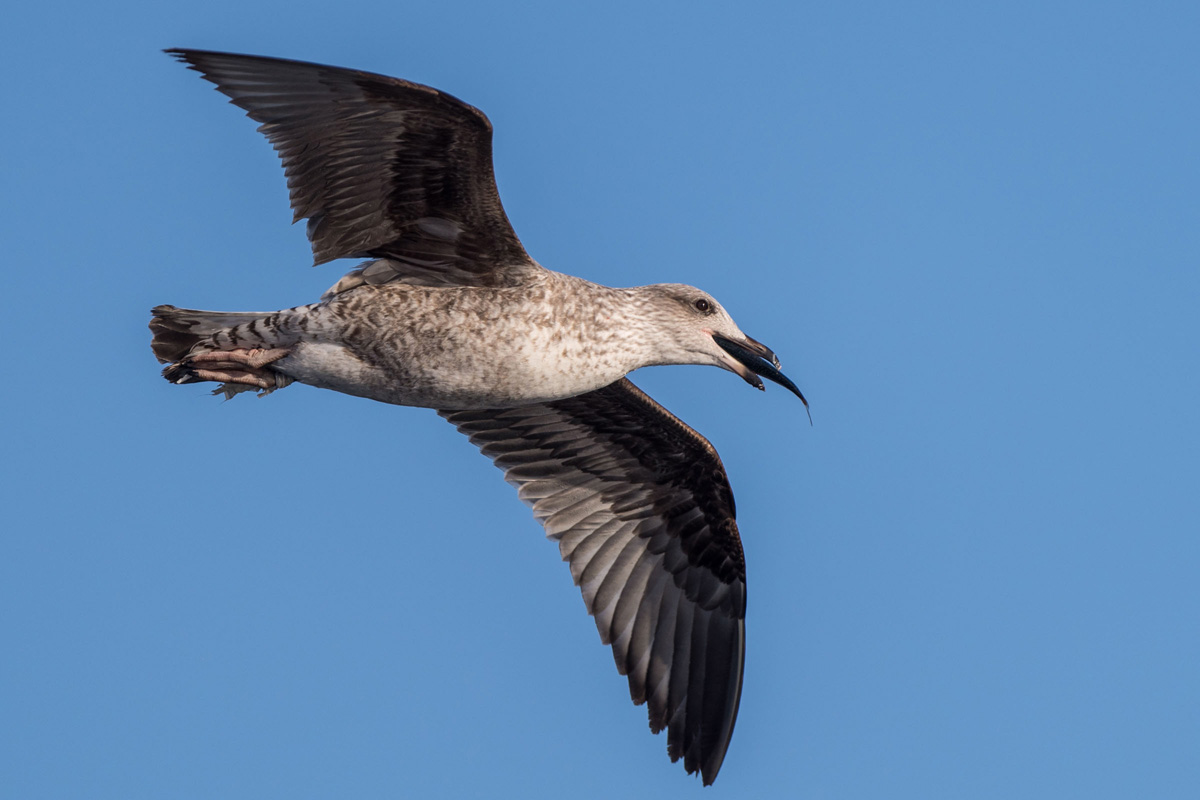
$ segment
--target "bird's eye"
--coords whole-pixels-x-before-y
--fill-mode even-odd
[[[710,313],[712,310],[712,305],[706,298],[700,298],[694,301],[694,306],[700,313]]]

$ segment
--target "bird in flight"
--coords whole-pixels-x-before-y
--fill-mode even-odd
[[[744,663],[745,567],[730,485],[713,445],[633,385],[625,374],[650,365],[701,364],[729,369],[760,390],[766,377],[805,399],[769,348],[744,334],[712,295],[680,283],[615,289],[543,268],[526,253],[502,208],[493,174],[490,122],[482,112],[442,91],[382,75],[291,60],[183,49],[165,51],[201,74],[257,122],[282,159],[295,220],[305,219],[316,264],[347,257],[366,259],[313,304],[271,312],[217,312],[158,306],[152,312],[153,351],[171,383],[217,382],[214,394],[270,393],[295,381],[388,403],[434,408],[493,460],[555,542],[636,704],[647,704],[651,731],[667,730],[668,755],[710,785],[718,774],[732,735],[740,700]]]

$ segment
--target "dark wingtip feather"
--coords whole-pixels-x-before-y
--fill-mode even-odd
[[[165,48],[162,52],[178,61],[189,65],[194,63],[191,55],[194,51],[182,48]]]

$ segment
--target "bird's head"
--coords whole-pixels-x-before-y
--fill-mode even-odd
[[[780,363],[773,351],[763,344],[743,333],[723,307],[709,294],[695,287],[681,284],[659,284],[645,287],[654,298],[652,314],[661,321],[666,341],[659,342],[664,360],[658,363],[685,363],[717,366],[737,374],[754,387],[765,390],[760,376],[784,386],[799,397],[807,409],[808,403],[796,385],[780,371]]]

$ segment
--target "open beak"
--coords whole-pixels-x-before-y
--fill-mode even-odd
[[[734,369],[743,379],[760,390],[766,390],[760,376],[764,377],[785,387],[797,396],[808,411],[808,402],[795,384],[780,371],[780,363],[774,352],[761,343],[749,337],[739,341],[713,333],[713,340],[737,362]]]

